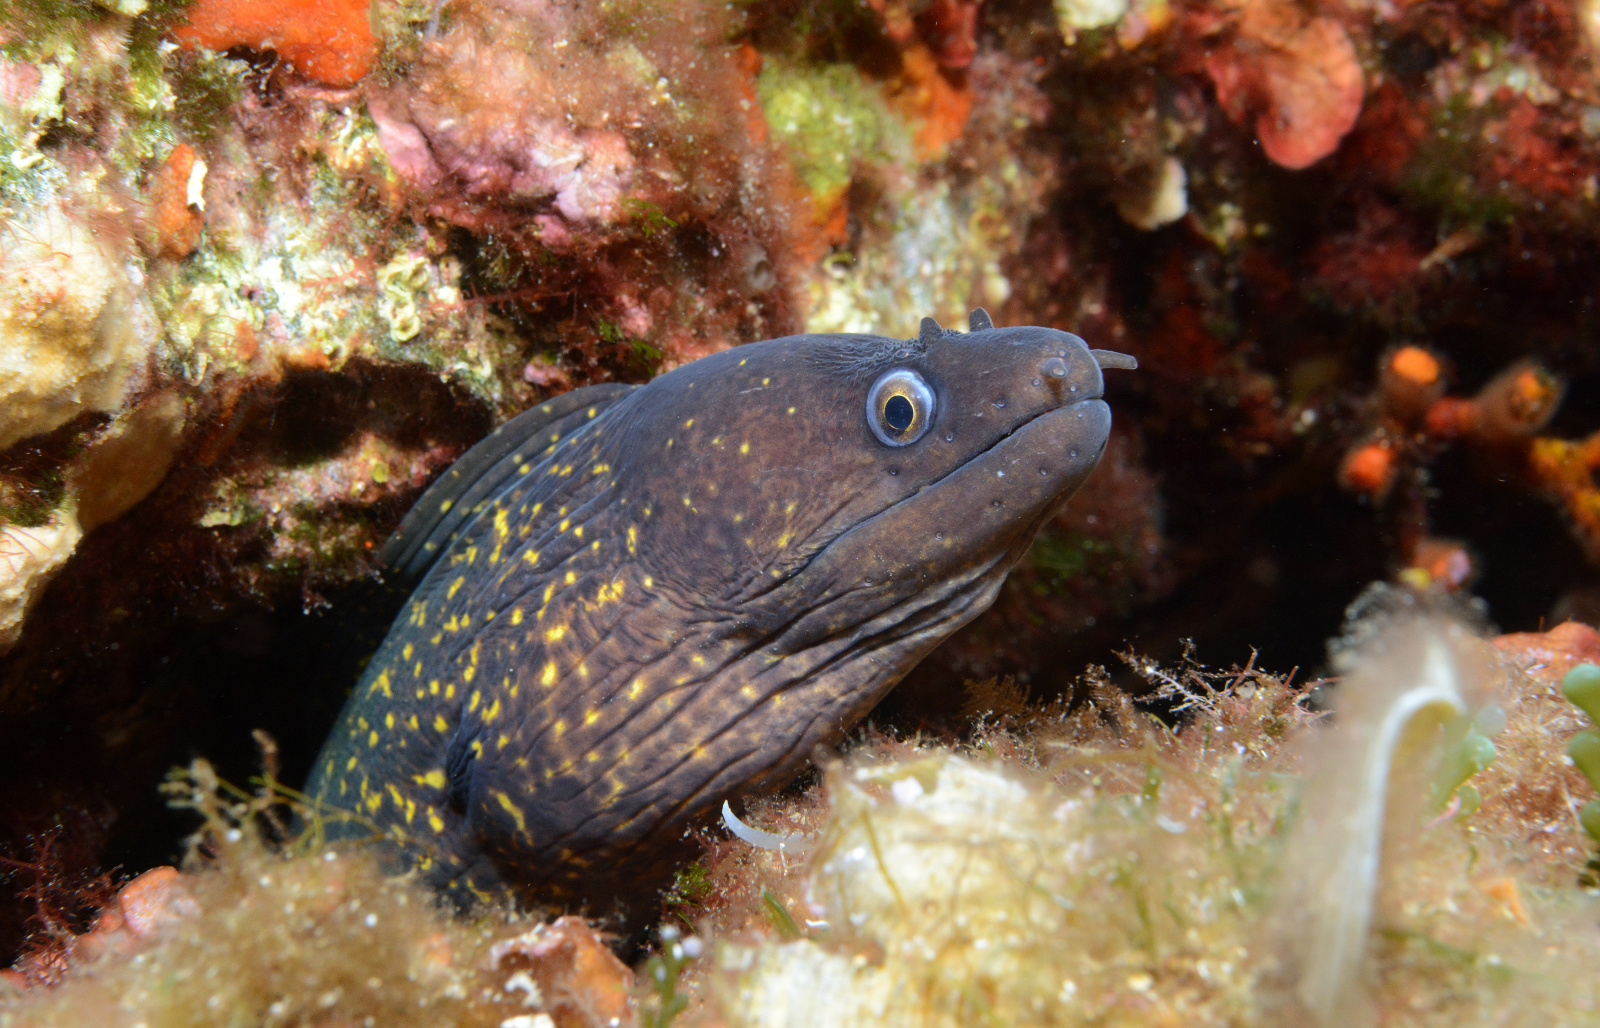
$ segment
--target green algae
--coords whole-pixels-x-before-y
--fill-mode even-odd
[[[243,78],[250,68],[245,62],[215,55],[178,52],[167,58],[171,62],[172,120],[186,138],[204,141],[215,139],[227,123],[226,114],[239,100],[243,90]],[[154,44],[148,48],[135,47],[129,56],[136,69],[138,63],[153,62],[151,56],[159,57],[161,51]]]
[[[765,62],[757,80],[757,94],[772,134],[786,145],[797,174],[820,206],[827,206],[849,187],[858,161],[903,158],[908,150],[908,136],[888,109],[881,93],[854,66],[839,64],[806,67],[771,58]]]
[[[1564,678],[1561,685],[1562,696],[1586,713],[1593,724],[1600,727],[1600,667],[1589,662],[1575,666]],[[1568,757],[1587,778],[1596,791],[1600,791],[1600,733],[1593,729],[1587,729],[1576,734],[1568,743]],[[1595,843],[1600,844],[1600,800],[1591,800],[1578,811],[1579,822]],[[1600,855],[1590,862],[1590,871],[1600,870]]]
[[[0,467],[0,529],[8,525],[26,529],[44,527],[52,521],[67,498],[67,484],[63,464],[58,458],[36,466]]]
[[[1508,191],[1485,188],[1477,169],[1485,125],[1495,115],[1494,106],[1477,107],[1464,96],[1456,95],[1438,109],[1423,144],[1402,177],[1401,188],[1417,202],[1440,213],[1443,230],[1479,230],[1513,223],[1520,206]]]
[[[234,1028],[241,1025],[334,1024],[482,1028],[554,1025],[549,1010],[567,1023],[616,1024],[615,1012],[629,1010],[629,977],[589,930],[573,923],[542,925],[507,909],[482,910],[471,919],[456,916],[410,875],[392,875],[374,848],[360,844],[328,846],[324,829],[336,813],[318,810],[301,794],[280,784],[272,770],[276,748],[258,732],[269,757],[267,771],[249,792],[222,780],[203,759],[171,774],[163,787],[172,806],[191,809],[201,817],[180,873],[160,868],[138,902],[143,929],[118,928],[69,942],[50,987],[16,990],[0,982],[0,1027],[101,1024],[110,1028]],[[552,938],[587,946],[587,978],[572,975],[538,948]]]
[[[1107,542],[1092,538],[1081,532],[1057,534],[1046,531],[1037,536],[1032,552],[1032,562],[1037,569],[1052,573],[1059,580],[1078,576],[1090,572],[1091,568],[1105,564],[1108,558],[1114,559],[1119,549]]]
[[[1014,730],[985,725],[964,749],[878,738],[827,770],[827,809],[806,820],[818,849],[798,863],[743,850],[709,869],[714,896],[741,896],[742,909],[707,903],[700,930],[714,939],[717,970],[687,1015],[696,1024],[772,1025],[1101,1024],[1271,1025],[1317,1023],[1319,1010],[1300,986],[1339,962],[1310,916],[1320,887],[1340,910],[1375,901],[1371,931],[1361,930],[1356,965],[1385,1023],[1418,1025],[1590,1023],[1600,998],[1582,970],[1600,951],[1593,891],[1534,885],[1515,828],[1510,838],[1475,816],[1438,817],[1426,809],[1433,761],[1448,760],[1457,731],[1415,732],[1410,760],[1388,766],[1380,890],[1370,880],[1350,890],[1305,856],[1307,849],[1339,858],[1356,827],[1374,828],[1372,812],[1359,827],[1323,801],[1347,779],[1372,777],[1344,744],[1368,738],[1367,706],[1339,696],[1340,724],[1317,723],[1303,692],[1251,668],[1224,674],[1137,660],[1134,668],[1185,714],[1175,729],[1137,710],[1128,698],[1091,679],[1088,705],[1037,709]],[[1361,661],[1369,695],[1404,691],[1407,668],[1370,650]],[[1463,675],[1501,675],[1494,649],[1462,639]],[[1547,713],[1542,702],[1506,709],[1516,746]],[[770,920],[768,894],[807,914],[798,940]],[[1509,671],[1494,687],[1530,696],[1527,680]],[[1372,1024],[1360,1008],[1339,1024]]]

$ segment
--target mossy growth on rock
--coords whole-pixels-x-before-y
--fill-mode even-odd
[[[792,65],[778,58],[765,61],[757,81],[757,91],[767,122],[775,136],[785,144],[798,175],[821,209],[830,206],[850,185],[857,162],[907,157],[910,139],[889,112],[881,93],[851,65],[833,64],[810,68]]]
[[[1600,956],[1600,896],[1580,885],[1563,840],[1576,826],[1528,835],[1542,815],[1520,803],[1563,763],[1541,727],[1551,719],[1544,686],[1450,621],[1400,617],[1361,644],[1341,683],[1321,688],[1339,715],[1329,720],[1307,706],[1308,692],[1249,667],[1226,675],[1135,660],[1177,728],[1094,680],[1085,707],[1044,709],[991,721],[964,747],[876,739],[827,771],[824,789],[751,807],[752,820],[792,832],[781,851],[734,842],[711,843],[697,889],[683,890],[677,910],[715,941],[686,1017],[693,1023],[753,1025],[1158,1024],[1215,1025],[1337,1024],[1474,1025],[1585,1023],[1600,1011],[1590,969]],[[1499,759],[1468,777],[1482,795],[1477,811],[1435,802],[1456,784],[1451,761],[1477,735],[1493,734]]]
[[[51,952],[35,953],[30,966],[0,981],[0,1026],[94,1025],[157,1028],[251,1025],[433,1025],[593,1028],[635,1022],[632,974],[607,950],[604,938],[575,917],[546,924],[506,910],[484,910],[469,920],[443,907],[438,898],[408,876],[393,874],[369,847],[323,845],[320,816],[268,776],[252,794],[219,781],[209,765],[199,760],[172,775],[165,787],[173,804],[194,809],[203,819],[180,872],[158,868],[127,884],[91,930]]]

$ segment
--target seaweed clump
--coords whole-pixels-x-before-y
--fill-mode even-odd
[[[167,868],[148,872],[126,886],[89,932],[34,958],[52,968],[53,985],[0,983],[0,1027],[59,1024],[144,1025],[150,1028],[210,1025],[436,1025],[586,1028],[636,1023],[631,974],[606,948],[604,937],[572,916],[547,924],[505,911],[488,911],[469,922],[443,909],[435,896],[409,877],[389,874],[366,847],[324,847],[318,818],[269,777],[253,795],[220,782],[206,762],[173,773],[165,787],[173,804],[194,809],[203,819],[180,872]],[[307,817],[308,829],[298,833],[285,830],[292,817]]]
[[[1543,685],[1450,619],[1389,603],[1375,629],[1350,633],[1355,660],[1343,678],[1306,691],[1251,666],[1226,674],[1131,661],[1154,686],[1176,728],[1094,678],[1082,709],[1048,708],[986,724],[965,747],[875,739],[825,771],[826,806],[814,794],[754,810],[754,819],[806,830],[775,850],[713,842],[678,910],[715,941],[687,1014],[691,1023],[932,1025],[982,1023],[1251,1025],[1332,1023],[1429,1025],[1578,1023],[1600,1010],[1589,969],[1600,956],[1600,897],[1581,884],[1565,844],[1534,850],[1508,807],[1506,769],[1560,769],[1562,745],[1528,722],[1544,716]],[[1330,725],[1307,702],[1313,695],[1340,713]],[[1477,809],[1462,799],[1469,784],[1483,793]],[[1582,834],[1571,816],[1553,835]]]

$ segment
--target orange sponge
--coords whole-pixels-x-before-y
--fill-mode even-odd
[[[376,58],[377,44],[371,29],[368,0],[199,0],[188,9],[188,21],[171,33],[176,41],[187,47],[199,45],[218,51],[241,45],[260,50],[272,50],[305,76],[326,85],[339,87],[353,85],[370,70]]]

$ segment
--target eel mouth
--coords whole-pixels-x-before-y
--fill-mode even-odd
[[[925,487],[930,488],[937,486],[947,478],[967,467],[982,461],[1010,439],[1023,432],[1040,420],[1055,414],[1067,412],[1094,403],[1104,403],[1103,391],[1071,401],[1073,402],[1042,409],[1014,425],[984,449],[972,455],[969,459]]]
[[[1044,419],[1097,405],[1105,406],[1102,394],[1077,399],[1070,403],[1046,408],[1017,423],[983,449],[908,496],[902,498],[869,519],[861,525],[889,517],[909,503],[944,485],[951,479],[983,463],[1014,438],[1030,429]],[[1091,467],[1098,462],[1098,457],[1107,440],[1102,438],[1084,448],[1095,451]],[[1068,459],[1082,459],[1075,456]]]
[[[1066,403],[1040,410],[1025,420],[1014,425],[998,438],[988,447],[973,456],[960,467],[964,467],[982,459],[994,449],[1016,434],[1025,430],[1035,421],[1058,411],[1069,410],[1082,404],[1097,401],[1104,401],[1104,384],[1102,380],[1099,390]],[[1089,349],[1089,353],[1101,370],[1137,370],[1139,366],[1137,358],[1131,355],[1104,349]],[[937,485],[947,475],[930,485]],[[950,472],[960,471],[959,467]]]
[[[1002,432],[980,450],[907,495],[825,540],[800,564],[792,569],[793,576],[828,560],[864,537],[882,537],[911,512],[938,501],[929,495],[945,493],[963,477],[976,485],[990,466],[996,479],[1003,479],[1024,454],[1005,455],[1007,447],[1031,448],[1030,458],[1047,460],[1047,467],[1039,467],[1040,476],[1012,477],[1003,488],[1021,503],[1012,509],[1021,515],[1022,533],[1030,537],[1044,517],[1068,498],[1097,465],[1109,439],[1110,410],[1104,399],[1104,380],[1089,385],[1088,394],[1062,403],[1061,389],[1054,398]],[[1130,368],[1138,366],[1134,358],[1111,351],[1098,351],[1093,354],[1099,367]],[[1082,419],[1083,431],[1073,433],[1066,418]],[[1036,443],[1026,443],[1020,438],[1039,433]],[[1028,481],[1018,494],[1012,490]],[[944,540],[944,532],[937,532],[935,538]],[[961,507],[959,499],[951,506]]]
[[[1089,395],[1077,398],[1068,403],[1041,409],[1026,419],[1015,424],[987,447],[924,488],[936,487],[952,475],[983,460],[999,447],[1013,437],[1025,431],[1040,419],[1061,412],[1069,411],[1087,404],[1104,401],[1104,384],[1102,379],[1100,389]],[[1137,358],[1131,355],[1104,349],[1091,349],[1089,352],[1101,370],[1137,370],[1139,366]]]

